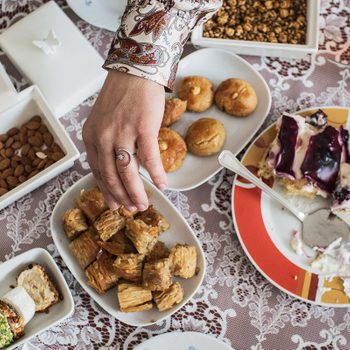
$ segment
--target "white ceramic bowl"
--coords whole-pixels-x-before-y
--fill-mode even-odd
[[[134,326],[146,326],[160,321],[168,317],[180,309],[194,294],[202,283],[205,271],[205,257],[199,242],[191,228],[174,206],[155,186],[145,179],[143,179],[146,190],[151,193],[150,202],[169,220],[171,227],[161,235],[160,240],[170,247],[178,243],[184,243],[195,246],[197,251],[197,266],[199,270],[198,274],[191,279],[187,279],[174,278],[174,281],[179,281],[184,289],[184,299],[182,302],[171,309],[163,312],[159,312],[156,307],[148,311],[132,313],[123,313],[119,311],[116,288],[114,287],[103,295],[98,294],[95,290],[88,285],[86,276],[69,249],[69,241],[66,236],[63,229],[62,218],[63,213],[68,209],[74,207],[74,199],[78,197],[81,190],[97,186],[92,174],[89,174],[80,180],[69,189],[59,200],[54,209],[51,219],[51,230],[53,239],[60,254],[73,275],[89,295],[107,312],[119,320],[127,324]]]
[[[19,93],[10,93],[9,97],[6,97],[6,105],[0,105],[0,134],[4,133],[11,128],[20,126],[35,115],[40,115],[44,123],[52,134],[55,140],[65,153],[64,157],[36,175],[0,197],[0,209],[4,208],[21,197],[37,188],[43,184],[69,168],[73,165],[75,160],[79,157],[79,152],[61,125],[56,119],[39,89],[35,86],[31,86]]]
[[[319,23],[320,1],[316,0],[307,0],[307,27],[306,44],[302,45],[275,43],[262,42],[243,40],[235,40],[225,39],[207,38],[203,36],[203,25],[197,27],[193,30],[191,39],[193,44],[200,47],[208,47],[226,49],[239,54],[261,56],[273,56],[291,58],[301,58],[313,53],[317,52],[318,46]]]
[[[175,130],[184,137],[190,125],[200,118],[209,117],[214,118],[220,121],[224,124],[227,135],[223,148],[229,150],[235,154],[239,153],[256,133],[264,121],[270,110],[271,102],[271,96],[269,88],[263,77],[246,61],[242,58],[226,50],[208,48],[196,51],[185,57],[180,61],[175,85],[175,90],[180,81],[185,77],[191,75],[197,75],[206,77],[213,82],[215,90],[221,82],[229,78],[236,78],[243,79],[249,82],[254,88],[258,97],[258,103],[257,107],[253,113],[247,117],[243,118],[239,118],[231,116],[219,110],[215,104],[205,112],[197,113],[185,112],[179,121],[169,127]],[[188,152],[182,166],[177,170],[167,174],[168,184],[169,189],[180,191],[190,190],[204,183],[222,169],[217,160],[218,154],[207,157],[199,157]],[[146,177],[149,174],[141,167],[141,171]]]
[[[37,313],[31,321],[25,326],[25,335],[6,349],[10,350],[15,348],[28,341],[40,333],[57,324],[73,314],[74,310],[74,302],[68,286],[57,265],[49,253],[45,250],[41,248],[34,248],[1,264],[0,265],[0,298],[12,288],[9,286],[15,286],[17,277],[20,272],[27,268],[28,264],[36,263],[42,265],[58,290],[63,299],[58,304],[54,305],[50,308],[48,313]]]

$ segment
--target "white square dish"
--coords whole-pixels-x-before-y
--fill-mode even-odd
[[[102,85],[107,73],[102,67],[103,59],[68,17],[54,1],[50,1],[14,24],[0,36],[0,46],[21,73],[33,83],[38,86],[47,100],[56,117],[64,115],[98,90]],[[46,54],[32,43],[35,40],[42,40],[48,37],[50,30],[54,31],[60,43],[53,54]]]
[[[39,90],[36,86],[31,86],[24,90],[18,94],[12,94],[10,99],[6,101],[11,105],[2,110],[0,108],[0,134],[4,133],[12,127],[18,127],[35,115],[40,115],[44,123],[48,128],[55,140],[65,153],[65,156],[47,168],[10,191],[0,197],[0,209],[4,208],[21,197],[35,189],[67,169],[73,166],[74,162],[79,156],[79,152],[75,146],[53,114],[46,101]]]
[[[160,313],[154,306],[152,310],[132,313],[123,313],[118,310],[118,305],[116,288],[114,287],[103,295],[99,294],[87,284],[87,279],[83,271],[69,249],[69,241],[63,229],[62,216],[67,209],[74,207],[74,199],[78,197],[82,189],[86,189],[97,186],[92,173],[83,178],[70,188],[60,199],[55,206],[51,219],[51,230],[53,239],[60,254],[73,275],[89,295],[107,312],[119,320],[127,324],[140,327],[149,325],[160,321],[168,317],[180,309],[183,305],[187,303],[200,286],[203,280],[205,272],[205,259],[203,251],[198,240],[189,225],[169,200],[152,184],[144,179],[144,183],[145,189],[151,193],[150,198],[150,203],[166,217],[171,225],[170,229],[163,233],[160,238],[169,248],[177,243],[184,243],[195,246],[197,251],[197,266],[199,269],[198,273],[192,278],[187,280],[183,279],[174,278],[174,281],[179,281],[184,289],[184,299],[182,302],[171,309]]]
[[[175,87],[175,91],[179,83],[184,77],[194,75],[203,76],[211,80],[215,90],[221,82],[229,78],[236,78],[243,79],[249,82],[255,90],[258,97],[258,103],[257,107],[253,113],[247,117],[243,118],[239,118],[231,116],[219,110],[215,104],[205,112],[197,113],[185,112],[179,121],[169,127],[175,130],[184,138],[188,128],[194,121],[204,117],[215,118],[224,124],[227,135],[223,149],[229,150],[235,154],[239,153],[251,139],[263,123],[270,110],[271,102],[271,97],[269,88],[262,76],[247,62],[238,56],[226,50],[214,49],[201,49],[187,56],[180,61],[177,76]],[[184,191],[192,189],[204,183],[222,169],[217,160],[218,154],[207,157],[202,157],[196,156],[188,152],[181,168],[173,172],[167,174],[168,184],[168,188],[172,190]],[[141,172],[146,176],[149,177],[147,172],[141,168]]]
[[[238,54],[260,56],[273,56],[291,58],[302,58],[309,54],[316,53],[318,49],[319,19],[320,7],[320,1],[316,0],[307,0],[307,25],[306,44],[302,45],[275,43],[242,40],[220,39],[214,38],[207,38],[203,36],[203,24],[195,28],[192,33],[191,40],[194,45],[200,47],[208,47],[226,49]]]
[[[25,269],[26,269],[29,264],[36,263],[42,265],[58,290],[62,299],[58,304],[52,306],[48,313],[37,313],[34,317],[26,326],[25,331],[25,335],[19,339],[12,345],[6,348],[9,350],[13,349],[28,341],[40,333],[62,321],[73,314],[74,310],[74,302],[68,286],[57,265],[49,253],[45,250],[41,248],[34,248],[1,264],[0,265],[0,297],[9,291],[11,287],[16,285],[16,279],[19,273]]]

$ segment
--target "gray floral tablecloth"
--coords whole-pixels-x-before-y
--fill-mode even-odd
[[[325,349],[350,349],[350,310],[320,307],[296,300],[281,292],[264,279],[252,265],[244,253],[235,234],[230,207],[230,200],[233,174],[224,170],[199,188],[185,193],[167,192],[169,197],[189,223],[196,233],[204,249],[208,265],[204,283],[191,301],[172,317],[152,327],[138,328],[125,325],[107,314],[87,295],[73,277],[58,254],[51,237],[49,218],[55,203],[68,188],[89,171],[82,139],[82,127],[97,96],[93,96],[62,118],[61,122],[81,152],[81,157],[72,168],[0,212],[0,260],[5,261],[29,249],[36,247],[46,248],[56,259],[70,287],[76,306],[74,315],[63,323],[46,331],[30,342],[42,349],[133,349],[135,345],[151,337],[176,330],[201,332],[214,336],[236,349],[302,349],[306,350]],[[272,123],[281,112],[322,105],[350,106],[350,0],[321,0],[320,31],[320,45],[318,54],[301,60],[285,60],[277,58],[244,57],[264,76],[272,92],[272,108],[264,126]],[[113,33],[89,25],[76,16],[64,1],[60,0],[59,4],[98,51],[105,57],[112,39]],[[0,25],[1,31],[41,5],[44,0],[1,0]],[[4,54],[0,51],[1,59],[17,88],[21,89],[29,83],[17,74]],[[189,45],[185,52],[189,52],[194,49]]]

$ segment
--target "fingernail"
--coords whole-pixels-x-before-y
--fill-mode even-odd
[[[159,184],[158,187],[161,191],[163,191],[168,187],[164,184]]]
[[[120,206],[118,203],[114,202],[115,203],[110,203],[109,206],[110,210],[115,211],[113,210],[117,210]]]
[[[131,212],[137,211],[138,209],[134,206],[130,206],[126,208],[128,209],[127,210]]]
[[[141,211],[145,211],[147,208],[147,206],[143,204],[138,204],[137,207],[138,210]]]

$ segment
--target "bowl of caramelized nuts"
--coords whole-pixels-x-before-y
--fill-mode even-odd
[[[213,17],[192,32],[192,43],[197,46],[227,49],[239,54],[261,56],[272,56],[294,58],[301,58],[308,54],[315,53],[318,48],[319,14],[319,1],[309,0],[285,0],[281,1],[263,0],[223,0],[223,5]]]
[[[10,86],[8,77],[4,69],[0,66],[0,117],[1,121],[0,130],[0,209],[2,209],[21,197],[48,181],[73,165],[74,161],[79,157],[79,153],[61,125],[56,119],[39,89],[35,86],[31,86],[19,93],[15,92],[14,88]]]

